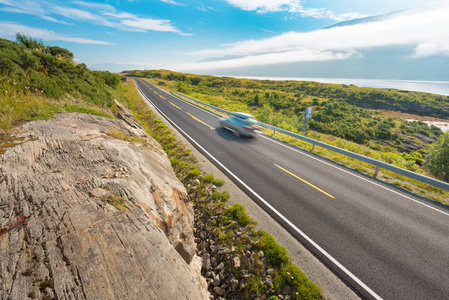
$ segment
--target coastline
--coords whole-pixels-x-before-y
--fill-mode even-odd
[[[440,94],[440,95],[449,96],[449,81],[436,81],[414,80],[401,80],[379,79],[366,79],[344,78],[313,78],[291,77],[280,77],[258,76],[245,76],[217,75],[215,76],[229,77],[264,80],[272,80],[281,81],[285,80],[304,81],[313,81],[322,83],[355,85],[359,87],[367,87],[389,89],[394,89],[412,91],[427,93]]]

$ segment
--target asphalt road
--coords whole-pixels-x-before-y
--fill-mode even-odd
[[[274,218],[279,222],[331,269],[364,298],[403,299],[449,299],[449,209],[424,200],[367,176],[328,161],[315,155],[261,135],[253,139],[239,138],[220,128],[216,116],[178,99],[142,80],[136,80],[137,85],[148,100],[204,154]]]

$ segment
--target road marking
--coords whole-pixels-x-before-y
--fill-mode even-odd
[[[382,300],[382,298],[378,295],[365,284],[322,248],[308,236],[298,228],[290,221],[247,185],[238,177],[234,174],[219,161],[213,156],[208,152],[177,125],[173,121],[151,102],[138,87],[140,93],[161,115],[189,140],[214,161],[229,174],[243,186],[252,194],[263,203],[275,214],[279,217],[285,222],[294,230],[298,233],[314,247],[321,253],[325,256],[341,270],[348,276],[352,279],[369,294],[374,298],[378,300]]]
[[[261,134],[258,135],[272,142],[282,146],[293,151],[303,155],[334,168],[358,178],[362,180],[384,189],[414,202],[423,206],[445,215],[449,217],[449,213],[446,212],[412,198],[399,192],[387,187],[383,185],[372,181],[366,178],[334,165],[330,163],[324,161],[318,158],[294,148],[290,145],[288,146],[280,142],[276,141]],[[307,150],[302,150],[305,151]]]
[[[162,99],[166,100],[166,98],[161,95],[159,95]]]
[[[303,182],[319,191],[328,196],[331,198],[335,199],[335,197],[326,192],[312,184],[298,176],[283,168],[275,164],[273,165],[277,166],[280,169],[287,173]]]
[[[181,108],[170,101],[169,102],[170,104],[179,109],[182,110]]]
[[[187,112],[186,112],[187,114],[197,121],[207,126],[211,129],[215,129],[215,128],[204,122],[191,114]]]

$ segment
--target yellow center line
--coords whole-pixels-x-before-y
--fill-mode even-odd
[[[182,110],[182,109],[170,101],[169,102],[170,104],[179,109]]]
[[[197,121],[207,126],[211,129],[215,129],[215,128],[206,123],[199,119],[187,112],[186,112],[187,114]]]
[[[298,179],[305,183],[321,192],[330,197],[334,199],[335,199],[335,197],[331,195],[319,188],[310,183],[296,175],[281,167],[275,164],[276,166],[285,172]]]
[[[165,100],[165,99],[166,98],[161,95],[159,95],[161,98]]]

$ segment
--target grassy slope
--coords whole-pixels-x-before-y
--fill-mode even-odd
[[[103,116],[113,113],[115,104],[112,95],[108,92],[109,86],[116,86],[120,80],[119,76],[106,72],[92,72],[83,64],[76,64],[72,61],[73,55],[67,50],[56,47],[61,51],[55,52],[54,47],[48,47],[32,39],[28,39],[26,44],[0,39],[0,130],[6,132],[20,122],[48,118],[57,112],[64,111],[74,112],[75,111],[93,113]]]

